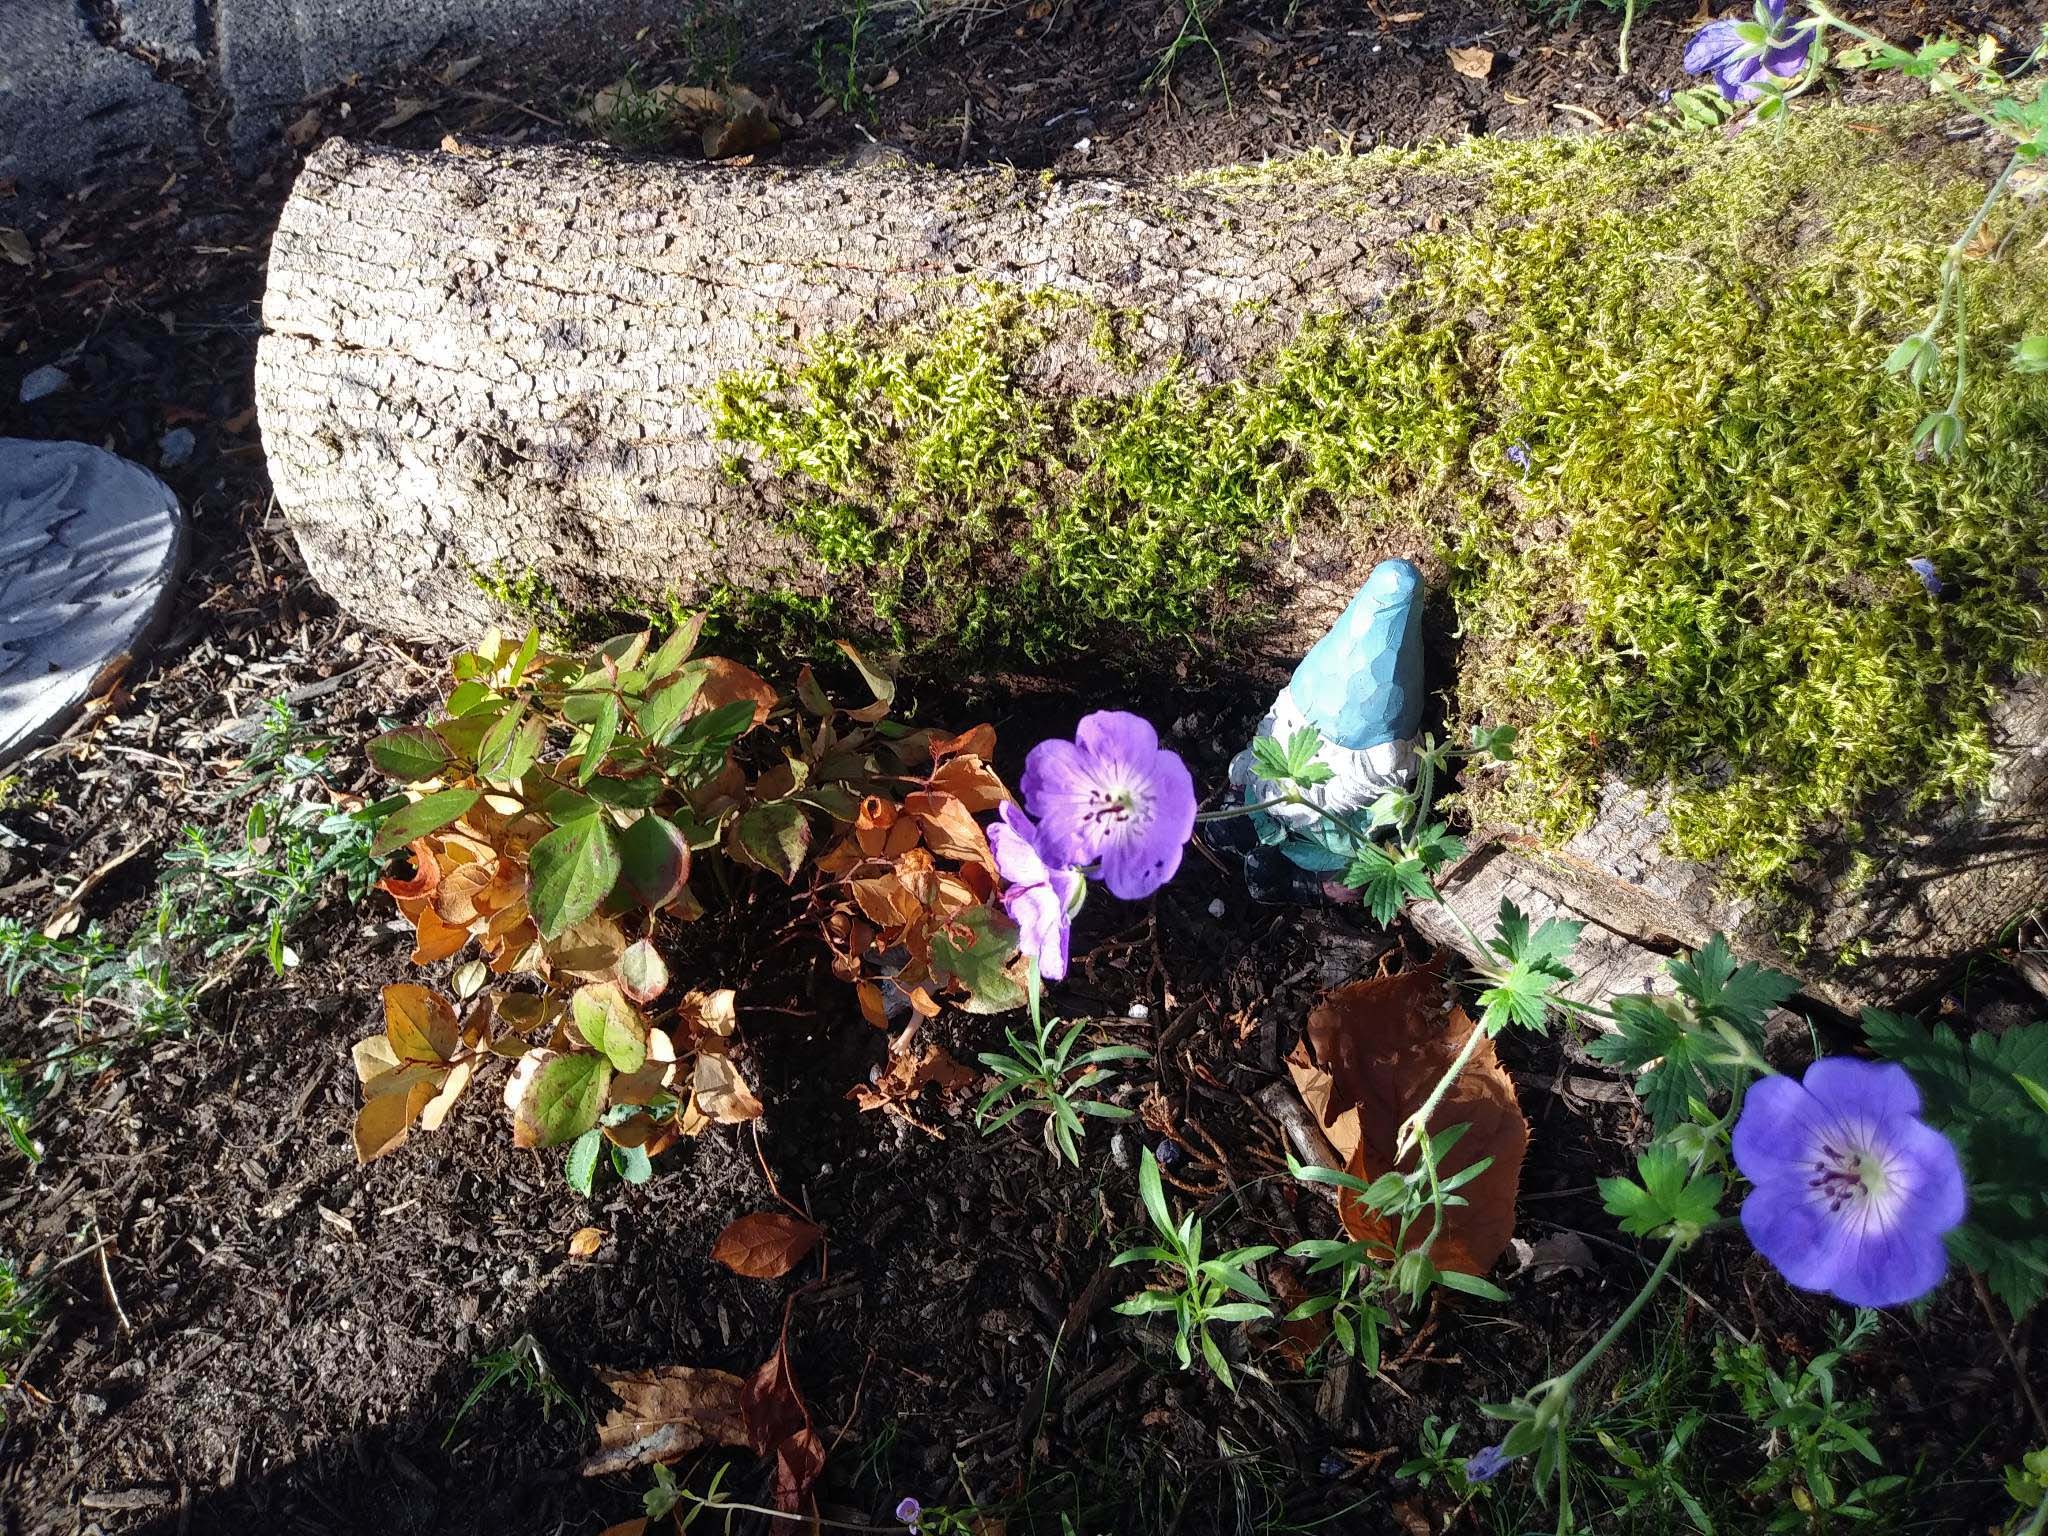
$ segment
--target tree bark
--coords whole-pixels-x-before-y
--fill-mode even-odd
[[[1066,298],[1023,383],[1055,394],[1128,392],[1175,365],[1208,382],[1239,377],[1320,313],[1368,314],[1402,276],[1401,241],[1467,212],[1482,190],[1424,167],[1389,170],[1376,189],[1352,183],[1344,201],[1285,177],[1218,190],[916,170],[734,170],[549,149],[423,154],[331,141],[312,156],[283,212],[272,250],[256,387],[273,484],[313,575],[345,608],[372,625],[420,640],[462,641],[502,614],[475,578],[539,571],[566,608],[702,597],[719,587],[823,594],[832,582],[790,530],[781,479],[714,440],[705,396],[723,375],[798,362],[807,341],[856,324],[897,324],[956,307],[983,283]],[[1585,995],[1641,986],[1673,952],[1725,929],[1741,952],[1802,974],[1810,994],[1839,1008],[1894,1001],[1924,988],[2048,895],[2048,690],[2030,685],[2005,700],[1996,722],[2001,763],[1990,794],[1915,823],[1874,817],[1864,882],[1847,888],[1848,849],[1799,893],[1813,915],[1810,944],[1795,956],[1782,939],[1785,918],[1729,898],[1710,871],[1660,852],[1665,825],[1652,794],[1611,784],[1596,824],[1559,850],[1488,836],[1445,884],[1470,926],[1488,933],[1501,897],[1588,922]],[[1279,655],[1298,655],[1341,606],[1363,569],[1339,557],[1299,585]],[[1089,335],[1104,312],[1141,317],[1114,360]],[[1467,946],[1461,927],[1424,910],[1424,927],[1444,943]]]
[[[857,323],[896,323],[958,305],[983,283],[1077,300],[1033,359],[1025,384],[1073,393],[1126,391],[1173,360],[1210,380],[1230,378],[1292,336],[1308,313],[1367,309],[1395,277],[1394,243],[1422,228],[1422,214],[1399,212],[1425,176],[1389,177],[1382,206],[1357,212],[1284,185],[1230,198],[1180,187],[1042,180],[1005,171],[945,176],[908,167],[766,173],[544,149],[430,155],[330,140],[305,165],[274,238],[256,374],[263,435],[275,488],[315,580],[358,618],[417,639],[462,640],[498,614],[474,576],[540,570],[571,609],[627,599],[697,601],[720,585],[820,592],[829,584],[791,535],[776,477],[728,473],[729,447],[714,442],[704,396],[719,377],[797,359],[806,340]],[[1105,309],[1145,316],[1114,365],[1089,338]],[[1463,193],[1439,185],[1429,206],[1456,210]]]

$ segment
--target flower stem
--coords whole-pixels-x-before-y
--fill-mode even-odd
[[[1663,1254],[1637,1294],[1599,1339],[1566,1372],[1535,1390],[1545,1393],[1547,1398],[1568,1395],[1585,1372],[1619,1339],[1670,1273],[1678,1257],[1691,1240],[1682,1236],[1674,1236],[1669,1241]]]
[[[1199,823],[1210,823],[1239,818],[1285,805],[1299,803],[1295,796],[1283,795],[1262,802],[1225,807],[1214,810],[1198,812],[1195,819]]]

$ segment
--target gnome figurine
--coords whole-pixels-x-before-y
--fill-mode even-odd
[[[1331,778],[1296,793],[1313,804],[1344,812],[1365,812],[1386,792],[1411,786],[1424,699],[1421,641],[1422,576],[1410,561],[1395,558],[1377,564],[1332,628],[1307,653],[1255,731],[1283,742],[1308,725],[1323,737],[1317,760],[1332,770]],[[1212,826],[1247,856],[1245,873],[1251,896],[1260,901],[1309,901],[1334,897],[1342,888],[1332,884],[1349,863],[1348,838],[1306,805],[1281,805]],[[1283,791],[1257,776],[1254,753],[1249,746],[1232,760],[1228,776],[1248,805],[1276,799]]]

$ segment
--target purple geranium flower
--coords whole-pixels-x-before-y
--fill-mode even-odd
[[[1757,0],[1753,20],[1723,19],[1706,25],[1690,40],[1683,56],[1683,67],[1692,74],[1711,73],[1726,101],[1752,101],[1764,94],[1757,77],[1766,75],[1776,80],[1792,80],[1804,69],[1817,31],[1813,22],[1787,23],[1786,0]]]
[[[1467,1460],[1465,1471],[1469,1483],[1483,1483],[1491,1480],[1509,1465],[1513,1459],[1505,1454],[1501,1445],[1496,1444],[1482,1449]]]
[[[921,1519],[922,1507],[919,1501],[914,1497],[904,1497],[894,1511],[896,1519],[903,1522],[913,1531],[917,1530]]]
[[[1051,867],[1041,851],[1041,833],[1012,801],[1003,804],[998,821],[988,828],[989,843],[1005,887],[1002,897],[1003,908],[1020,929],[1020,950],[1035,958],[1041,976],[1049,980],[1062,979],[1068,970],[1071,918],[1086,884],[1077,870]]]
[[[1082,718],[1073,741],[1042,741],[1029,753],[1020,787],[1039,824],[1038,851],[1049,865],[1078,868],[1097,864],[1110,892],[1123,899],[1139,899],[1155,891],[1175,874],[1195,822],[1196,802],[1191,775],[1178,753],[1160,747],[1155,729],[1138,715],[1104,710]]]
[[[1770,1076],[1751,1087],[1732,1137],[1735,1162],[1754,1187],[1741,1209],[1742,1224],[1753,1245],[1796,1287],[1827,1293],[1852,1305],[1880,1307],[1915,1301],[1938,1285],[1947,1265],[1943,1236],[1963,1220],[1966,1186],[1958,1157],[1950,1141],[1919,1119],[1920,1095],[1910,1075],[1900,1066],[1836,1056],[1813,1063],[1802,1080]]]

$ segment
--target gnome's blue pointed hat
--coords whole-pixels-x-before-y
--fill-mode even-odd
[[[1330,631],[1306,655],[1293,674],[1289,688],[1302,715],[1336,745],[1357,750],[1410,738],[1419,730],[1424,704],[1420,629],[1422,617],[1422,575],[1408,560],[1392,559],[1377,564]]]

